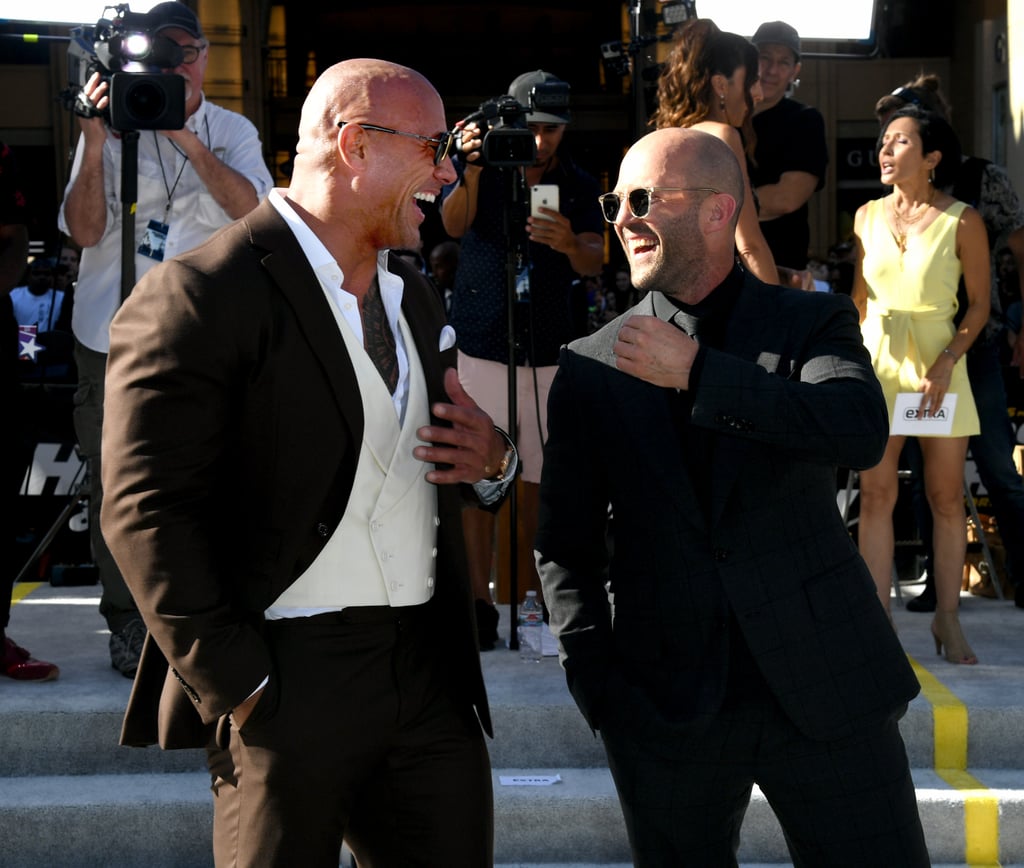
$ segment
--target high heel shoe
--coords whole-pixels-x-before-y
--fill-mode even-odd
[[[935,644],[937,654],[941,654],[943,645],[945,645],[945,658],[949,663],[973,665],[979,661],[963,636],[957,612],[937,612],[934,616],[931,629]]]

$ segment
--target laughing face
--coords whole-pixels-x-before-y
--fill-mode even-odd
[[[418,248],[421,241],[419,229],[425,218],[423,204],[433,205],[444,186],[457,178],[450,156],[435,166],[436,145],[417,136],[436,139],[446,130],[443,108],[439,97],[426,86],[420,92],[407,93],[396,98],[381,118],[373,118],[374,124],[398,129],[413,136],[368,130],[367,135],[374,137],[375,152],[378,156],[370,182],[376,187],[376,205],[366,217],[376,249],[395,248]]]
[[[625,201],[620,208],[614,227],[629,263],[633,286],[643,291],[659,291],[671,296],[684,297],[686,288],[705,267],[705,244],[699,221],[703,203],[708,199],[707,193],[702,191],[658,190],[659,187],[673,188],[688,186],[681,182],[678,170],[673,171],[668,163],[642,140],[624,158],[615,190],[624,200],[630,191],[639,188],[656,188],[651,195],[650,208],[644,217],[636,218]]]

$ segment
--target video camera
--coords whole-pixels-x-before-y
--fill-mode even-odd
[[[113,19],[102,18],[94,25],[84,25],[72,28],[68,56],[68,86],[60,95],[66,108],[83,117],[102,116],[115,131],[181,129],[185,122],[185,80],[179,75],[161,71],[180,65],[183,59],[183,48],[167,36],[151,35],[147,13],[131,13],[127,4],[105,7],[104,12],[115,10]],[[97,110],[83,93],[83,88],[96,71],[109,83],[109,106],[103,110]]]
[[[536,161],[536,144],[533,134],[528,130],[527,113],[548,111],[555,114],[568,115],[570,85],[564,82],[548,82],[535,85],[530,92],[529,106],[522,105],[513,96],[503,95],[482,103],[477,111],[465,118],[463,123],[476,122],[485,130],[481,141],[480,158],[482,165],[500,168],[512,168],[530,166]],[[457,145],[461,150],[461,137],[456,136]]]

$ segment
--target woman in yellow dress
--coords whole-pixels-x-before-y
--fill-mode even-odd
[[[934,519],[933,541],[937,604],[931,628],[938,652],[954,663],[976,664],[977,659],[963,635],[958,618],[959,594],[966,551],[966,527],[963,494],[964,466],[969,436],[980,432],[963,356],[987,322],[989,310],[989,249],[984,224],[976,211],[942,191],[960,163],[960,149],[954,130],[939,116],[911,105],[891,117],[880,135],[877,150],[882,183],[894,188],[888,196],[868,202],[857,211],[854,228],[858,251],[853,296],[861,312],[862,334],[889,406],[891,421],[898,393],[920,393],[919,411],[937,415],[947,394],[958,396],[950,434],[919,437],[923,456],[926,497]],[[891,433],[883,459],[876,467],[860,473],[859,548],[873,575],[882,604],[889,610],[894,547],[893,512],[898,493],[898,460],[907,436]],[[967,306],[959,325],[954,325],[960,276],[966,289]]]

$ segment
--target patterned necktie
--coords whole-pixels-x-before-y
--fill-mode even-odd
[[[381,375],[391,394],[395,392],[398,381],[398,365],[395,338],[388,321],[378,281],[375,276],[362,301],[362,318],[365,350]]]

